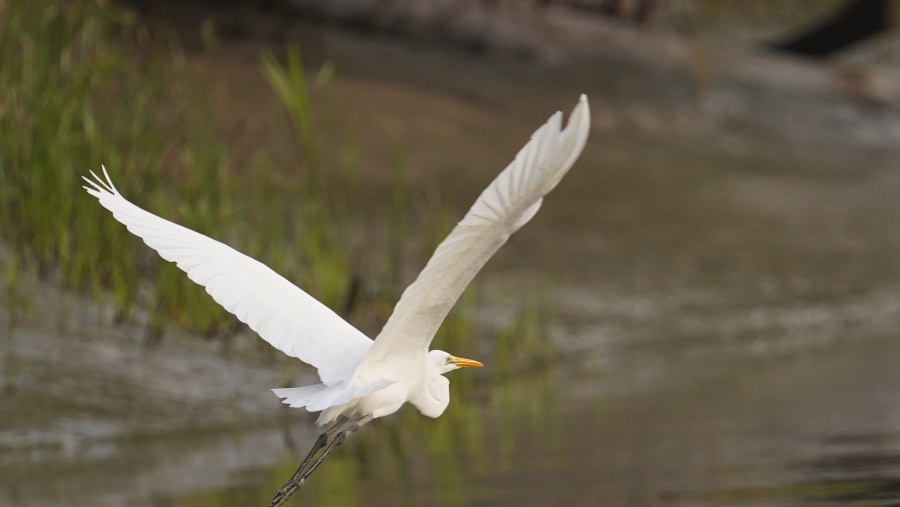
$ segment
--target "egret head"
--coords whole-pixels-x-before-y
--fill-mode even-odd
[[[436,368],[439,373],[442,374],[461,368],[476,368],[484,366],[481,362],[470,359],[462,358],[454,356],[446,352],[439,350],[433,350],[429,352],[429,360]]]

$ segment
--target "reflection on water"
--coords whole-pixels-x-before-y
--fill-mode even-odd
[[[561,379],[539,373],[530,379],[476,387],[455,400],[445,419],[428,422],[410,410],[368,428],[336,452],[298,496],[302,505],[434,505],[438,506],[623,505],[888,505],[897,500],[900,457],[900,375],[892,363],[900,348],[894,341],[877,341],[866,347],[843,347],[834,353],[775,360],[751,360],[729,365],[733,373],[691,386],[660,386],[656,392],[604,393],[602,376]],[[180,496],[175,505],[251,505],[264,503],[295,466],[302,449],[297,449],[248,488]],[[595,386],[593,396],[565,396],[566,384],[589,383]],[[680,371],[678,377],[692,376],[691,371]],[[308,433],[302,445],[312,443]],[[538,402],[526,393],[537,393]]]
[[[557,384],[545,373],[535,378],[501,383],[498,390],[484,386],[455,387],[450,409],[438,420],[425,419],[412,409],[406,408],[395,417],[378,422],[361,434],[354,435],[352,443],[344,446],[316,474],[316,479],[297,495],[319,504],[336,505],[425,505],[448,506],[472,505],[493,496],[492,488],[484,486],[485,482],[515,473],[522,467],[520,452],[523,446],[531,447],[536,457],[545,454],[542,449],[552,450],[561,438],[557,406],[554,401]],[[265,493],[272,491],[296,468],[299,449],[286,462],[275,468]],[[307,437],[301,445],[308,445],[312,442]]]
[[[412,408],[367,427],[334,452],[294,501],[299,505],[359,506],[682,505],[889,505],[896,500],[900,458],[900,370],[894,366],[900,350],[900,340],[887,336],[790,355],[722,360],[713,374],[701,364],[708,358],[682,360],[648,384],[622,386],[606,372],[581,370],[577,357],[552,369],[518,370],[505,377],[476,376],[468,383],[455,371],[452,405],[444,417],[436,421],[420,417]],[[0,452],[0,505],[71,505],[224,506],[265,505],[315,438],[310,419],[298,411],[288,411],[285,426],[236,432],[190,432],[142,438],[95,440],[74,448],[30,447],[23,453]]]
[[[807,469],[809,476],[816,478],[810,481],[809,501],[822,501],[827,500],[840,505],[865,502],[869,505],[889,502],[896,503],[900,495],[900,432],[894,434],[878,435],[842,435],[823,440],[820,444],[822,451],[822,455],[798,466]]]

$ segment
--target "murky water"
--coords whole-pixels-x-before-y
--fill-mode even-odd
[[[593,61],[553,65],[487,60],[319,33],[320,57],[332,58],[344,74],[331,88],[337,134],[358,141],[375,201],[387,184],[391,156],[404,151],[411,184],[464,209],[550,111],[571,106],[582,90],[591,96],[595,128],[582,160],[548,200],[539,216],[503,249],[478,279],[490,307],[475,316],[487,323],[501,322],[524,297],[551,301],[558,321],[554,331],[561,359],[551,367],[518,370],[508,378],[488,371],[452,373],[455,399],[442,421],[422,423],[412,409],[372,425],[339,449],[297,496],[297,505],[575,506],[694,505],[897,505],[900,500],[900,241],[900,118],[872,106],[782,90],[760,90],[725,81],[699,93],[688,72],[642,68],[626,62]],[[0,506],[87,505],[208,506],[265,505],[316,436],[309,416],[281,409],[266,391],[278,377],[235,363],[163,362],[151,352],[129,353],[103,347],[105,330],[90,321],[14,332],[4,351],[5,373],[19,387],[5,397],[0,436]],[[216,99],[232,109],[220,122],[242,123],[245,143],[282,142],[266,128],[266,115],[276,110],[253,66],[256,48],[239,47],[192,58],[188,78],[211,84]],[[143,367],[150,399],[134,399],[126,378],[95,378],[76,366],[78,354]],[[58,377],[77,384],[39,403]],[[87,351],[58,343],[71,333],[90,340]],[[216,414],[205,412],[217,382],[223,387]],[[43,351],[59,349],[57,367],[37,361]],[[493,339],[484,330],[475,341]]]

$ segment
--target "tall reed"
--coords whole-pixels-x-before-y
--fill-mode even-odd
[[[163,137],[143,135],[154,128],[152,108],[160,89],[160,82],[131,60],[123,45],[114,41],[125,38],[122,32],[141,29],[127,13],[94,2],[78,0],[64,3],[41,0],[26,2],[0,0],[0,123],[0,230],[0,235],[10,246],[7,263],[18,267],[19,274],[32,271],[70,286],[85,287],[100,285],[113,288],[117,303],[126,308],[132,299],[139,273],[129,254],[132,240],[80,191],[80,176],[103,161],[115,167],[124,192],[140,197],[142,188],[152,188],[164,145]],[[7,290],[14,291],[21,278],[6,277]],[[128,103],[128,111],[119,111],[107,106]]]
[[[414,226],[406,222],[412,208],[425,217],[417,224],[429,239],[422,255],[430,253],[459,217],[407,192],[402,154],[397,155],[391,193],[386,196],[379,227],[385,240],[365,243],[363,255],[374,259],[360,267],[351,257],[350,223],[367,215],[360,207],[360,177],[353,163],[341,169],[327,166],[319,133],[323,124],[309,100],[309,80],[297,49],[288,50],[283,62],[271,54],[262,56],[260,70],[280,100],[294,128],[298,155],[294,168],[275,168],[266,156],[255,158],[250,167],[234,168],[224,141],[215,136],[205,105],[181,102],[166,89],[164,51],[147,47],[141,24],[127,11],[94,0],[74,0],[70,2],[0,0],[0,136],[0,240],[11,246],[2,270],[8,302],[18,301],[15,293],[28,273],[71,287],[111,293],[119,315],[126,319],[136,305],[149,310],[155,331],[172,323],[203,334],[223,334],[235,325],[235,320],[172,265],[160,261],[80,189],[82,175],[105,162],[123,194],[152,211],[228,243],[268,264],[334,309],[382,322],[405,284],[406,263],[424,266],[425,258],[410,259],[404,247]],[[476,332],[468,314],[458,309],[450,314],[437,339],[442,348],[465,351]],[[493,352],[521,356],[501,335]],[[473,304],[475,289],[471,289],[460,305]],[[144,52],[156,55],[141,59],[133,56]],[[160,107],[173,108],[161,116]]]

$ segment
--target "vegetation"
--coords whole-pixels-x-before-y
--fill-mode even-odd
[[[262,158],[244,171],[229,171],[229,158],[222,141],[204,133],[213,130],[202,122],[205,111],[192,110],[167,96],[158,62],[135,62],[133,56],[145,43],[125,33],[140,33],[142,27],[127,13],[99,2],[80,0],[65,6],[51,1],[19,2],[0,0],[0,55],[5,63],[0,72],[0,128],[6,134],[0,138],[0,229],[4,241],[12,245],[4,265],[6,291],[12,295],[23,274],[59,281],[63,286],[111,291],[119,314],[126,319],[137,301],[142,282],[150,282],[154,292],[148,303],[157,326],[170,319],[187,328],[206,334],[222,331],[221,326],[233,322],[223,310],[173,266],[158,260],[80,190],[81,176],[105,162],[123,194],[149,208],[170,210],[169,218],[229,242],[294,279],[302,279],[305,287],[329,305],[338,306],[345,294],[350,269],[338,233],[338,220],[347,216],[329,208],[311,134],[309,110],[299,58],[293,54],[285,74],[270,57],[264,67],[292,116],[305,147],[300,179],[286,186]],[[253,201],[244,207],[256,211],[244,221],[234,221],[236,196]],[[163,102],[176,110],[172,114],[160,115],[158,109]],[[163,181],[163,175],[171,176],[174,182]]]
[[[149,48],[142,26],[127,12],[95,0],[79,0],[64,4],[47,0],[22,2],[0,1],[0,87],[0,198],[0,240],[11,246],[2,261],[9,313],[21,312],[13,305],[24,278],[35,277],[52,280],[66,287],[111,295],[119,317],[127,320],[135,307],[150,311],[153,332],[170,322],[202,334],[224,334],[237,322],[173,265],[159,260],[81,190],[81,176],[105,162],[123,194],[151,210],[165,210],[167,218],[223,240],[267,264],[355,322],[383,323],[406,281],[401,276],[401,266],[412,261],[403,254],[408,231],[405,218],[411,204],[403,176],[402,156],[398,158],[393,189],[380,244],[366,245],[365,257],[376,258],[362,269],[350,257],[349,223],[363,221],[356,170],[325,168],[316,133],[321,127],[310,107],[307,86],[326,86],[331,69],[318,81],[308,80],[298,51],[289,50],[283,66],[273,54],[263,56],[260,69],[280,99],[296,131],[298,168],[276,168],[263,153],[248,167],[234,168],[223,140],[215,138],[204,105],[181,100],[165,87],[161,58],[135,59],[134,54],[167,54],[164,48]],[[543,349],[534,318],[523,318],[515,328],[503,332],[495,351],[509,356],[501,364],[527,363],[518,356]],[[466,313],[456,311],[441,330],[441,347],[461,351],[476,333]],[[424,203],[413,204],[427,217],[421,225],[430,241],[423,250],[426,255],[450,229],[456,217]],[[463,301],[476,297],[471,290]]]
[[[149,130],[152,104],[160,89],[151,81],[139,82],[138,73],[125,71],[123,51],[109,40],[110,32],[132,26],[132,20],[117,10],[101,9],[89,2],[74,2],[63,11],[62,4],[44,1],[22,2],[0,0],[0,57],[4,63],[0,71],[0,132],[0,232],[12,246],[7,264],[18,268],[5,270],[6,287],[12,287],[23,270],[79,287],[99,283],[116,290],[118,302],[126,307],[133,295],[123,288],[136,286],[136,267],[125,258],[98,254],[97,245],[103,245],[107,252],[124,248],[126,237],[101,218],[96,206],[77,195],[80,175],[101,160],[120,168],[125,191],[132,192],[156,185],[152,179],[165,147],[159,137],[140,135]],[[101,107],[114,102],[131,104],[130,111],[121,116]]]

